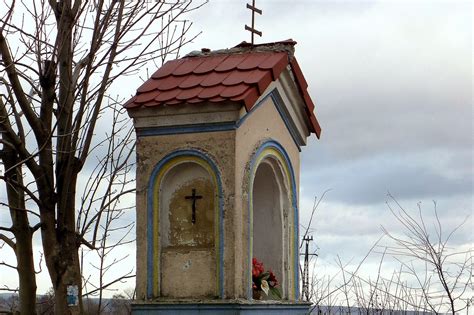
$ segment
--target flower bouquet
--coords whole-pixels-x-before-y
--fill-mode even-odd
[[[278,286],[278,282],[274,274],[271,270],[265,271],[262,262],[259,262],[256,258],[252,258],[252,279],[253,299],[258,300],[262,298],[262,291],[271,299],[281,299],[282,295],[280,289],[276,287]]]

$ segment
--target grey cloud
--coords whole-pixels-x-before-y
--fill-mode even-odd
[[[318,167],[318,158],[311,157],[312,169],[304,172],[301,177],[302,184],[306,187],[314,187],[317,192],[327,188],[332,188],[331,198],[349,204],[369,204],[383,201],[388,191],[389,191],[403,199],[410,198],[441,198],[445,196],[469,194],[472,192],[472,170],[467,172],[463,165],[451,165],[449,157],[444,163],[439,161],[440,155],[422,155],[418,156],[400,153],[396,155],[382,155],[362,158],[330,165],[330,156],[326,157],[326,161],[321,161],[324,167]],[[303,164],[310,163],[303,160]],[[461,167],[460,171],[455,169]]]
[[[307,147],[303,148],[301,168],[301,223],[307,222],[312,203],[311,197],[329,188],[333,189],[327,196],[316,218],[314,232],[317,236],[322,255],[332,253],[364,255],[379,235],[380,224],[389,224],[393,221],[385,204],[388,190],[409,208],[413,208],[420,199],[429,210],[433,199],[438,201],[444,224],[451,226],[472,211],[472,83],[471,72],[472,28],[471,3],[456,1],[366,1],[362,2],[332,1],[298,1],[288,2],[267,0],[258,2],[265,14],[256,18],[256,28],[263,31],[263,38],[256,37],[257,42],[268,42],[291,38],[297,41],[296,56],[309,85],[309,91],[316,104],[316,112],[323,129],[321,141],[311,136]],[[243,40],[249,40],[249,34],[243,30],[243,25],[250,22],[250,16],[245,7],[229,0],[218,7],[217,2],[209,5],[212,11],[207,20],[198,22],[207,29],[194,49],[209,47],[213,49],[233,46]],[[239,21],[216,26],[216,18],[230,10]],[[459,235],[460,243],[471,236],[463,229]],[[350,235],[359,235],[354,241]]]
[[[392,214],[386,204],[382,203],[365,206],[354,205],[350,207],[344,204],[336,202],[330,200],[331,191],[320,206],[319,210],[313,220],[313,226],[309,233],[314,237],[313,250],[318,249],[320,257],[324,259],[338,254],[347,259],[354,257],[362,258],[379,238],[383,236],[382,226],[395,235],[401,235],[403,229]],[[472,240],[472,228],[471,203],[470,198],[459,198],[455,199],[440,199],[437,203],[438,217],[442,225],[443,238],[447,237],[451,232],[460,226],[451,237],[449,245],[457,248],[461,246],[469,247]],[[423,218],[430,235],[436,236],[435,226],[437,226],[433,202],[425,199],[420,205]],[[418,217],[419,213],[417,206],[420,201],[414,200],[399,201],[403,208],[413,217]],[[309,211],[303,211],[300,217],[303,227],[307,224],[309,217]],[[388,237],[383,237],[379,244],[379,249],[392,244]],[[395,202],[391,201],[390,205],[396,210]],[[302,204],[308,204],[310,200],[305,200]]]

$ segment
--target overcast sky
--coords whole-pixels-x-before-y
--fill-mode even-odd
[[[257,43],[277,41],[292,38],[298,42],[295,55],[309,84],[309,92],[316,105],[315,111],[323,130],[320,141],[312,137],[302,152],[300,213],[303,224],[311,209],[313,198],[330,189],[319,208],[314,225],[314,235],[321,259],[331,262],[336,253],[348,259],[363,255],[381,234],[380,225],[396,227],[385,203],[388,191],[408,209],[415,209],[419,200],[427,216],[431,216],[435,199],[443,223],[448,229],[472,213],[473,174],[472,77],[472,4],[468,1],[297,1],[259,0],[256,5],[263,10],[263,16],[256,16],[256,28],[264,33],[262,38],[256,37]],[[213,1],[194,15],[196,29],[203,29],[203,34],[195,41],[194,50],[204,47],[215,49],[231,47],[244,40],[249,41],[249,34],[244,29],[244,24],[250,24],[250,13],[245,7],[245,1],[220,1]],[[472,243],[472,218],[454,241],[467,244]]]
[[[451,240],[456,249],[472,248],[473,232],[472,208],[473,202],[472,24],[473,9],[470,1],[297,1],[259,0],[256,6],[263,10],[263,16],[256,16],[256,28],[264,33],[262,38],[255,38],[258,43],[278,41],[291,38],[297,41],[295,54],[309,85],[309,92],[316,105],[315,112],[323,129],[321,139],[311,138],[302,151],[300,194],[300,217],[302,224],[306,224],[313,204],[313,199],[329,189],[318,209],[312,228],[314,239],[311,249],[319,254],[315,272],[320,276],[337,272],[336,259],[337,254],[353,271],[382,233],[381,225],[394,233],[402,232],[387,207],[387,193],[391,193],[406,209],[415,213],[419,201],[428,224],[433,222],[433,201],[437,202],[438,212],[444,231],[451,230],[469,216],[468,221]],[[243,40],[249,41],[250,37],[243,26],[250,23],[249,10],[245,9],[245,1],[212,1],[206,7],[195,13],[195,28],[204,30],[193,47],[216,49],[232,47]],[[380,255],[373,254],[364,264],[361,273],[369,276],[375,274]],[[385,265],[386,275],[399,266],[389,256]],[[380,244],[390,245],[385,238]]]
[[[257,6],[263,10],[263,16],[256,16],[256,28],[264,33],[262,38],[256,37],[256,43],[271,42],[291,38],[297,41],[296,56],[309,85],[309,92],[316,105],[315,112],[323,129],[321,139],[317,140],[313,135],[302,151],[300,210],[302,224],[306,222],[315,196],[320,197],[325,190],[330,189],[317,211],[313,233],[322,269],[334,265],[334,258],[338,254],[346,260],[361,258],[381,234],[381,224],[398,232],[385,202],[389,191],[408,209],[415,209],[418,201],[422,201],[422,208],[432,215],[432,200],[436,200],[442,223],[449,229],[471,214],[473,200],[472,25],[473,8],[470,1],[337,1],[295,0],[291,1],[257,0]],[[245,7],[246,1],[214,0],[190,16],[195,32],[203,32],[184,52],[206,48],[215,49],[230,48],[244,40],[249,41],[250,36],[243,26],[250,23],[250,12]],[[458,246],[472,246],[473,221],[471,217],[453,241]]]

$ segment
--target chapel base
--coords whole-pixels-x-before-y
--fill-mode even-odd
[[[172,302],[168,301],[164,302],[151,302],[147,301],[132,303],[132,315],[158,314],[163,315],[193,315],[195,314],[218,315],[304,315],[309,314],[311,304],[306,302],[272,301],[224,300],[220,301],[210,301],[188,302],[178,301]]]

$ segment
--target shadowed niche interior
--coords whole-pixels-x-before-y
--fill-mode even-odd
[[[284,298],[287,297],[287,283],[288,272],[284,272],[288,267],[289,250],[286,245],[288,238],[288,220],[289,196],[284,182],[280,164],[271,158],[265,158],[258,166],[253,183],[253,192],[252,196],[253,212],[253,256],[264,263],[265,270],[272,270],[275,274],[280,283],[280,287]]]

